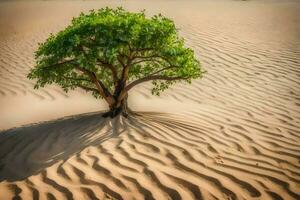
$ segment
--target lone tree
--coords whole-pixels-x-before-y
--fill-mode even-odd
[[[176,82],[181,81],[191,83],[191,80],[201,77],[204,72],[201,68],[199,61],[195,58],[193,50],[189,49],[184,46],[184,40],[178,36],[176,28],[173,21],[159,14],[149,18],[146,17],[144,11],[137,13],[128,12],[121,8],[114,9],[108,8],[104,8],[97,11],[92,10],[87,14],[81,13],[79,17],[73,18],[71,25],[54,35],[52,34],[44,43],[40,44],[38,49],[35,53],[36,65],[28,75],[28,79],[36,79],[35,89],[43,87],[47,84],[55,83],[61,86],[65,91],[72,90],[78,87],[93,94],[97,98],[103,98],[108,104],[110,109],[104,116],[114,117],[121,113],[127,116],[127,102],[128,92],[137,85],[151,80],[153,85],[152,94],[160,95],[158,94]]]

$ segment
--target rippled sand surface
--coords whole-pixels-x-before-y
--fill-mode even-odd
[[[232,200],[237,199],[282,200],[300,199],[300,16],[300,1],[259,0],[245,1],[230,0],[210,1],[144,1],[0,1],[0,130],[0,173],[0,199],[58,199],[77,200],[89,199],[160,200],[169,199],[196,200],[207,199]],[[158,97],[152,96],[149,91],[150,85],[145,84],[135,89],[130,95],[130,107],[137,112],[129,118],[105,119],[101,118],[101,110],[105,110],[105,104],[94,99],[79,89],[66,95],[59,87],[51,86],[38,90],[34,90],[32,81],[27,80],[26,75],[34,63],[33,53],[39,42],[43,42],[49,35],[63,29],[69,22],[71,18],[81,12],[106,6],[116,7],[120,5],[131,11],[146,9],[149,15],[161,13],[173,19],[177,25],[180,33],[186,40],[187,46],[192,47],[207,73],[203,79],[194,81],[191,85],[178,84]]]

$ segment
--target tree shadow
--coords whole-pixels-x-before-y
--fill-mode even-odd
[[[118,136],[121,132],[119,125],[120,119],[118,118],[111,119],[102,117],[102,113],[93,113],[68,117],[59,119],[52,121],[29,125],[0,132],[0,182],[5,181],[16,181],[23,180],[30,176],[37,174],[46,168],[60,161],[65,161],[72,156],[80,152],[89,146],[99,145],[101,143],[111,138]]]
[[[102,118],[102,112],[92,113],[67,117],[43,123],[33,124],[0,132],[0,182],[5,181],[11,182],[23,180],[39,173],[58,162],[63,163],[71,157],[79,153],[86,148],[90,146],[96,146],[109,139],[116,137],[127,130],[128,126],[143,135],[149,135],[147,129],[152,129],[155,133],[156,126],[159,125],[174,132],[177,130],[188,130],[192,125],[168,114],[155,112],[132,112],[129,118],[117,117],[113,119],[109,118]],[[163,130],[159,133],[166,144],[168,140]],[[178,140],[186,137],[177,133]]]

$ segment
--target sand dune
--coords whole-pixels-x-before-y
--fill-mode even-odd
[[[120,2],[114,1],[74,1],[18,1],[0,2],[0,130],[0,182],[0,200],[13,199],[93,199],[160,199],[204,200],[217,199],[223,200],[243,199],[247,200],[258,199],[267,200],[300,199],[300,49],[299,2],[270,0],[260,1],[209,1],[200,1],[124,1]],[[208,72],[202,80],[194,81],[192,85],[176,85],[159,97],[153,97],[148,90],[151,86],[146,84],[139,87],[130,94],[129,104],[136,113],[129,118],[103,119],[100,110],[105,110],[105,104],[94,99],[80,89],[66,94],[59,88],[55,86],[46,87],[40,90],[33,90],[33,83],[26,78],[29,69],[34,66],[33,53],[39,43],[48,37],[51,32],[56,32],[66,26],[71,18],[80,12],[107,6],[117,6],[121,5],[130,10],[140,10],[146,8],[149,15],[160,12],[174,19],[188,46],[194,49],[197,56]]]
[[[197,112],[174,115],[159,113],[138,113],[128,119],[102,119],[100,113],[71,117],[54,121],[9,130],[1,133],[0,137],[1,145],[1,172],[0,177],[2,194],[4,199],[11,199],[15,197],[27,199],[35,198],[48,199],[156,199],[300,199],[299,182],[300,178],[299,167],[299,136],[273,134],[262,130],[256,132],[251,130],[251,126],[241,126],[224,122],[223,127],[218,125],[214,126]],[[251,131],[252,135],[246,133]]]

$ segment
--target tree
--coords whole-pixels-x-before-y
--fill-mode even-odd
[[[97,98],[103,98],[108,104],[110,110],[104,116],[114,117],[120,113],[127,114],[127,102],[128,92],[137,85],[151,80],[153,84],[152,93],[158,95],[164,90],[176,82],[181,81],[191,83],[191,80],[201,77],[204,72],[201,68],[199,61],[195,58],[193,50],[185,47],[183,38],[179,37],[173,21],[159,14],[149,18],[146,17],[144,11],[137,13],[128,12],[121,8],[114,9],[108,8],[104,8],[97,11],[92,10],[87,14],[81,13],[79,17],[73,18],[71,25],[54,35],[52,34],[44,43],[40,44],[38,49],[35,53],[36,65],[28,75],[28,79],[36,79],[35,88],[43,87],[47,84],[51,84],[55,83],[62,87],[65,91],[81,88],[86,91],[91,93]]]

